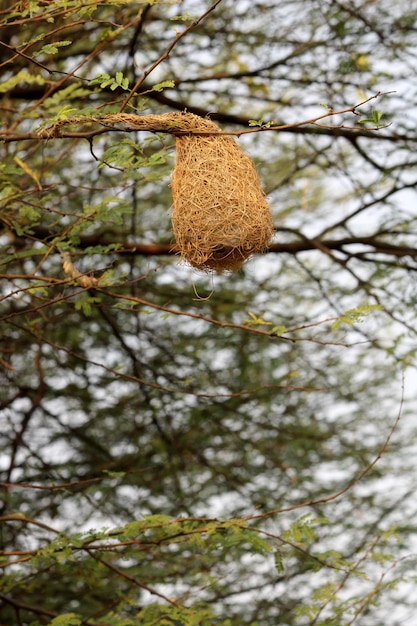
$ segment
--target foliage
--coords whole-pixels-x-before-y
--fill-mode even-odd
[[[390,623],[412,624],[416,608],[413,577],[415,530],[409,521],[415,516],[413,393],[415,350],[416,260],[414,75],[416,14],[406,1],[353,3],[276,0],[198,2],[65,0],[53,2],[7,0],[0,10],[1,205],[0,378],[1,503],[0,518],[0,623],[28,626],[162,626],[312,626]],[[266,254],[250,261],[237,274],[211,275],[194,272],[178,259],[171,231],[169,178],[175,154],[170,133],[134,131],[100,122],[100,116],[117,112],[157,113],[183,109],[216,120],[254,158],[266,188],[277,231]]]

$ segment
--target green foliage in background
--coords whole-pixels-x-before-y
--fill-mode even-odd
[[[413,625],[415,610],[415,425],[416,280],[415,67],[416,12],[410,3],[299,0],[137,1],[59,0],[55,2],[6,0],[0,9],[0,277],[0,481],[0,624],[7,626],[333,626]],[[258,167],[277,230],[269,250],[233,274],[209,275],[190,269],[176,256],[170,220],[170,176],[175,159],[175,142],[169,133],[138,131],[98,123],[100,115],[121,112],[140,115],[184,110],[208,117],[233,134]]]

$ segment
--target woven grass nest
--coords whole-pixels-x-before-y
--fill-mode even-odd
[[[172,189],[174,205],[172,217],[174,235],[181,254],[192,266],[202,269],[223,271],[239,269],[247,258],[256,252],[265,252],[273,233],[273,224],[267,201],[261,187],[257,172],[251,160],[241,149],[236,141],[231,136],[195,135],[176,136],[176,163],[172,176]],[[181,127],[194,131],[219,131],[218,126],[212,121],[185,113],[180,115]]]
[[[203,270],[238,270],[251,255],[264,252],[270,241],[274,231],[271,215],[257,172],[250,158],[243,152],[235,139],[226,135],[215,135],[221,129],[211,120],[186,112],[174,113],[151,115],[110,114],[95,120],[101,123],[122,124],[134,129],[169,132],[176,137],[176,162],[172,177],[173,208],[172,221],[177,247],[183,258],[194,267]],[[60,133],[55,125],[53,133]],[[199,132],[212,134],[194,134]]]

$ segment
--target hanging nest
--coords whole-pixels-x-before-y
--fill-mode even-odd
[[[268,246],[274,231],[271,215],[257,172],[250,158],[245,155],[234,138],[226,135],[215,135],[221,130],[213,121],[185,112],[154,115],[111,114],[89,120],[102,123],[121,124],[131,129],[168,132],[176,137],[177,158],[172,177],[173,206],[172,223],[177,246],[183,258],[196,268],[206,270],[238,270],[252,254],[264,252]],[[43,132],[45,136],[59,135],[60,127],[56,126]],[[74,123],[82,120],[73,118],[63,123]]]
[[[239,269],[247,258],[256,253],[264,252],[268,245],[274,232],[272,220],[267,201],[261,187],[257,172],[250,158],[244,154],[236,141],[231,136],[199,135],[182,135],[176,137],[177,160],[172,176],[172,188],[174,204],[172,219],[174,233],[177,245],[183,258],[196,268],[221,271]],[[192,114],[184,113],[171,115],[180,116],[182,128],[192,131],[220,131],[215,123]]]
[[[196,268],[206,270],[238,270],[252,254],[264,252],[270,241],[274,231],[271,215],[257,172],[250,158],[245,155],[234,138],[226,135],[215,135],[221,130],[214,122],[187,112],[137,116],[121,114],[104,116],[107,122],[128,123],[129,127],[168,132],[176,136],[176,163],[172,176],[173,207],[172,222],[177,246],[183,258]],[[215,134],[196,134],[198,132]]]

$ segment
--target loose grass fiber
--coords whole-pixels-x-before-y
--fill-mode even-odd
[[[122,113],[103,116],[90,121],[126,125],[131,129],[138,129],[168,132],[176,137],[177,158],[172,177],[173,208],[172,223],[177,246],[183,258],[194,267],[203,270],[238,270],[251,255],[265,251],[274,231],[270,211],[256,170],[250,158],[243,152],[235,139],[230,136],[216,134],[221,130],[213,121],[185,112],[156,115],[131,115]],[[55,127],[54,133],[59,133],[59,128]]]

